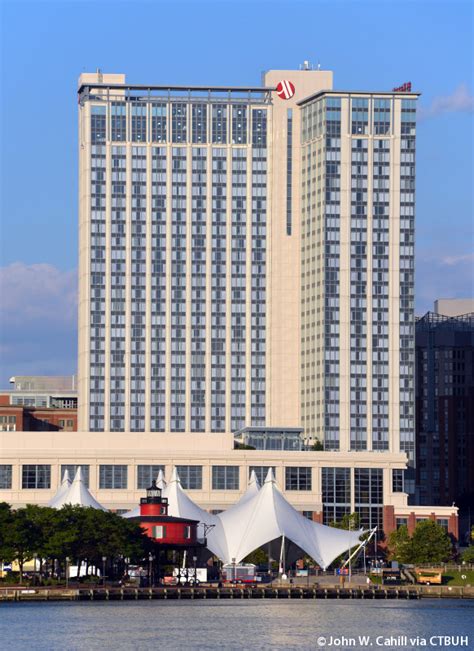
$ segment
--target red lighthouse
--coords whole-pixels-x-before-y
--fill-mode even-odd
[[[172,557],[175,562],[184,556],[184,552],[193,558],[196,567],[197,554],[206,546],[206,539],[198,539],[197,532],[198,520],[176,517],[168,515],[168,499],[162,496],[162,490],[157,487],[155,479],[151,485],[146,492],[146,497],[140,499],[140,515],[130,519],[140,524],[154,544],[154,552],[149,554],[149,585],[154,585],[156,579],[161,580],[160,568],[165,558],[169,557],[168,552],[172,552]]]
[[[148,489],[146,497],[140,499],[140,516],[133,519],[138,521],[147,534],[155,543],[172,549],[202,546],[202,542],[198,544],[197,535],[197,529],[198,521],[189,519],[170,516],[168,514],[168,502],[167,498],[163,497],[161,489],[157,487],[155,479],[152,484]]]

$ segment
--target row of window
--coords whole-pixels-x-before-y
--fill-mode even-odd
[[[217,144],[245,144],[249,141],[253,146],[266,147],[267,133],[267,109],[253,108],[244,104],[218,104],[194,103],[190,105],[186,102],[158,103],[153,104],[141,103],[128,104],[128,116],[126,103],[112,102],[108,108],[104,105],[91,105],[91,143],[102,143],[108,140],[119,142],[130,140],[134,142],[165,142],[182,143],[191,142],[196,144],[210,142]]]
[[[324,502],[345,503],[350,501],[350,468],[322,468]],[[51,464],[27,464],[22,466],[22,489],[51,489]],[[99,489],[128,489],[128,465],[105,464],[99,466]],[[212,490],[239,490],[240,468],[234,465],[228,466],[212,466]],[[285,467],[285,491],[312,491],[312,467]],[[196,465],[178,465],[176,468],[184,490],[202,490],[203,467]],[[137,466],[137,489],[146,489],[157,476],[160,470],[164,471],[166,466],[159,464]],[[12,465],[2,464],[0,468],[0,489],[12,489]],[[392,472],[392,491],[404,492],[404,470],[395,468]],[[254,471],[260,484],[263,484],[269,470],[275,468],[271,466],[248,466],[249,476]],[[67,469],[72,480],[79,465],[64,463],[61,467],[61,479]],[[81,465],[82,475],[85,484],[89,487],[90,469],[89,465]],[[378,498],[381,502],[383,491],[380,483],[377,490]],[[376,469],[378,482],[382,482],[382,469]],[[364,468],[355,470],[360,474]]]
[[[22,466],[22,489],[51,489],[51,464],[27,464]],[[128,466],[117,464],[105,464],[99,466],[99,489],[128,489]],[[212,466],[212,490],[239,490],[240,486],[239,478],[240,470],[239,466]],[[291,490],[312,491],[312,467],[286,467],[285,472],[285,490]],[[176,468],[184,489],[193,490],[202,490],[202,466],[178,465]],[[137,465],[137,489],[144,489],[149,486],[160,470],[164,470],[164,465]],[[12,465],[0,465],[0,489],[12,489]],[[260,483],[264,482],[270,466],[249,466],[249,476],[254,470]],[[61,479],[67,469],[71,480],[79,466],[72,464],[63,464],[61,468]],[[84,483],[89,487],[90,468],[87,464],[81,466]]]

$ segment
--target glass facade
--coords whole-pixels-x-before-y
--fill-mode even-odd
[[[386,139],[375,139],[373,143],[373,181],[372,204],[372,267],[371,271],[372,281],[371,297],[372,312],[371,316],[372,328],[372,449],[379,451],[388,450],[389,446],[389,293],[389,263],[390,251],[389,247],[390,217],[390,141]],[[391,121],[389,112],[387,121]],[[374,100],[375,103],[382,100]]]
[[[112,236],[111,243],[110,275],[111,285],[110,324],[110,351],[109,368],[110,378],[109,413],[110,431],[125,431],[125,360],[126,338],[125,326],[126,314],[126,244],[129,227],[126,217],[126,183],[127,165],[126,148],[122,146],[112,146],[111,173],[111,232]],[[104,346],[105,344],[105,327],[104,329]]]
[[[99,489],[127,489],[127,465],[99,465]]]
[[[383,470],[375,468],[355,468],[354,473],[355,489],[355,510],[359,515],[361,528],[368,529],[377,526],[379,531],[383,531]]]
[[[188,465],[177,465],[176,469],[182,485],[183,489],[188,490],[202,490],[202,466]]]
[[[240,101],[166,100],[137,97],[91,105],[90,128],[91,132],[90,327],[89,428],[93,431],[222,432],[265,422],[266,258],[267,162],[267,108]],[[110,236],[110,255],[106,246]],[[105,151],[110,141],[110,155]]]
[[[51,465],[42,465],[28,464],[22,466],[22,489],[51,489]]]
[[[212,490],[239,490],[239,466],[212,466]]]
[[[368,139],[353,139],[351,157],[351,280],[350,297],[351,319],[350,332],[351,378],[350,415],[350,446],[352,450],[367,450],[367,260],[367,236]],[[358,133],[354,128],[354,108],[353,111],[353,133]]]
[[[404,98],[401,102],[400,177],[400,343],[400,385],[399,389],[400,409],[400,449],[406,453],[413,465],[415,454],[414,387],[415,372],[414,325],[414,227],[415,205],[415,163],[416,141],[416,100]]]
[[[323,523],[328,525],[334,522],[340,522],[345,515],[351,513],[351,485],[350,468],[346,467],[337,468],[327,467],[322,467],[322,490],[323,512]]]
[[[413,458],[413,364],[414,170],[415,100],[370,95],[362,97],[347,95],[341,97],[329,96],[317,98],[302,108],[302,216],[303,242],[302,291],[302,418],[308,438],[322,440],[325,449],[340,450],[340,437],[348,438],[348,449],[356,451],[371,450],[382,452],[390,449],[390,430],[398,427],[398,416],[389,422],[389,379],[393,373],[400,377],[395,403],[400,415],[400,448]],[[342,172],[340,140],[341,119],[351,135],[349,151],[344,150],[344,164],[350,167],[350,180]],[[350,369],[349,400],[341,403],[341,355]],[[400,302],[393,300],[398,294],[398,283],[390,285],[389,270],[400,267]],[[400,181],[400,219],[398,223],[398,207],[393,200],[395,184]],[[394,368],[390,368],[390,350],[401,351]],[[395,167],[394,147],[400,142],[400,167]],[[349,206],[350,214],[341,214],[341,199]],[[393,118],[396,112],[401,113],[401,126],[397,134],[398,122]],[[343,311],[347,324],[341,331],[339,322]],[[393,232],[400,223],[400,244]],[[321,182],[324,178],[324,197]]]
[[[150,431],[155,432],[165,432],[165,416],[166,394],[165,386],[166,370],[166,274],[167,255],[166,214],[168,204],[167,195],[167,160],[165,147],[152,147],[151,176],[151,274],[150,282],[151,288],[151,328],[150,409]],[[153,105],[153,111],[159,111],[165,114],[156,117],[164,131],[162,139],[166,139],[166,105]]]
[[[6,464],[0,464],[0,489],[11,489],[12,485],[12,465]]]
[[[285,467],[285,490],[290,491],[312,491],[312,467]]]

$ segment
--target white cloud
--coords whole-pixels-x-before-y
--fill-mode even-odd
[[[474,97],[471,93],[467,85],[463,83],[456,88],[451,95],[439,96],[434,97],[431,103],[427,108],[421,105],[418,111],[418,115],[419,119],[425,119],[437,116],[446,113],[465,112],[469,113],[474,112]]]
[[[436,255],[420,252],[416,259],[416,281],[415,285],[416,307],[417,314],[421,315],[429,310],[433,310],[433,305],[435,300],[442,297],[455,298],[474,298],[474,253],[467,253],[455,255]]]
[[[1,322],[5,324],[23,323],[27,321],[43,320],[47,322],[54,321],[71,323],[76,318],[77,306],[77,274],[75,270],[69,271],[62,271],[49,264],[38,264],[28,265],[18,262],[0,269]]]
[[[6,385],[9,377],[16,374],[69,374],[75,372],[77,361],[77,271],[62,271],[50,264],[38,264],[28,265],[18,262],[0,269],[0,324],[1,336],[0,359],[0,385]]]
[[[447,256],[441,259],[442,264],[450,266],[457,265],[461,263],[468,262],[474,263],[474,252],[466,254],[454,256]]]

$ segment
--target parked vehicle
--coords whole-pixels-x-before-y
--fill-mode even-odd
[[[242,563],[238,564],[224,564],[222,570],[223,581],[239,583],[252,583],[257,582],[258,578],[256,574],[256,565],[247,563]]]
[[[419,568],[415,568],[415,572],[417,583],[428,585],[435,584],[442,585],[442,576],[443,570],[439,568],[425,569]]]

